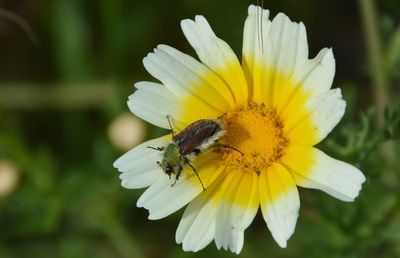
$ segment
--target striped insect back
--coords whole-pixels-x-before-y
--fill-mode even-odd
[[[176,143],[182,155],[186,155],[197,154],[201,152],[205,151],[217,141],[217,140],[223,136],[224,132],[222,125],[216,120],[208,119],[202,119],[192,123],[178,134],[174,136],[172,140]]]

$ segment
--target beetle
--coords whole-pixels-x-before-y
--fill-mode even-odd
[[[173,173],[175,176],[175,182],[170,186],[172,186],[178,181],[184,167],[186,165],[190,166],[194,171],[200,182],[204,191],[205,189],[201,179],[198,174],[194,166],[191,164],[197,155],[208,150],[215,145],[215,143],[226,133],[221,123],[216,119],[200,119],[190,124],[176,135],[171,125],[169,115],[167,117],[172,133],[172,141],[165,147],[149,147],[149,148],[164,152],[161,163],[159,160],[157,163],[170,178]]]

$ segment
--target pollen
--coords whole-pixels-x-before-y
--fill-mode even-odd
[[[267,107],[263,104],[248,103],[247,106],[237,108],[227,113],[220,118],[226,131],[225,136],[219,141],[222,146],[226,146],[226,148],[221,148],[222,158],[226,168],[229,170],[235,170],[239,169],[248,172],[256,172],[258,175],[262,170],[281,158],[288,144],[288,140],[285,136],[283,130],[283,124],[281,120],[274,109]]]

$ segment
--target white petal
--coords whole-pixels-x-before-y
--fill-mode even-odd
[[[319,189],[343,201],[351,202],[358,196],[362,185],[366,181],[365,177],[361,171],[355,167],[347,163],[332,158],[316,148],[303,146],[294,146],[287,149],[282,161],[290,170],[294,178],[297,185],[308,188]]]
[[[248,9],[248,16],[245,22],[243,39],[242,60],[242,64],[248,84],[250,88],[250,93],[254,101],[261,101],[261,95],[265,91],[265,85],[262,81],[265,80],[264,68],[269,65],[267,63],[262,66],[259,65],[263,63],[263,52],[272,50],[268,43],[268,39],[271,22],[269,19],[269,11],[257,6],[250,5]]]
[[[122,181],[121,182],[121,186],[128,189],[138,189],[147,187],[154,183],[162,174],[162,172],[160,168],[156,168],[151,170],[139,172],[132,172],[122,173],[120,177]]]
[[[199,95],[198,98],[200,99],[204,99],[205,102],[209,102],[219,106],[219,108],[224,109],[228,107],[233,107],[234,103],[232,93],[231,93],[228,85],[216,74],[201,63],[192,57],[177,50],[176,49],[166,45],[158,45],[158,51],[163,51],[180,62],[183,66],[194,73],[197,77],[194,81],[206,88],[207,95]],[[181,94],[179,91],[177,95]],[[179,73],[183,73],[180,70]],[[192,95],[194,93],[191,91]],[[198,92],[195,93],[199,94]]]
[[[292,22],[285,14],[280,13],[274,18],[272,22],[268,20],[269,11],[259,8],[261,7],[249,6],[249,15],[245,24],[243,54],[243,68],[253,91],[253,99],[257,102],[265,102],[270,103],[274,106],[286,101],[292,94],[296,87],[289,87],[288,81],[302,66],[308,59],[308,46],[305,25],[301,23]]]
[[[290,173],[282,165],[276,164],[272,164],[267,170],[263,171],[260,175],[259,181],[260,199],[262,214],[273,237],[280,247],[285,248],[288,240],[294,232],[299,212],[300,202],[296,185]]]
[[[128,105],[131,111],[136,115],[146,121],[159,127],[170,129],[168,121],[167,116],[171,116],[175,119],[179,120],[180,116],[179,117],[181,106],[174,95],[164,86],[160,84],[151,82],[143,82],[145,81],[134,84],[137,89],[129,98]],[[183,124],[180,121],[179,124]]]
[[[270,25],[271,23],[269,20],[269,10],[265,10],[258,6],[250,5],[248,9],[248,16],[245,22],[243,40],[243,47],[242,51],[244,60],[254,61],[258,61],[262,60],[262,55],[264,48],[271,42],[267,42],[267,38],[269,34]]]
[[[268,102],[269,100],[274,108],[278,107],[278,112],[280,112],[281,106],[288,102],[296,89],[292,83],[288,83],[288,79],[296,73],[308,59],[308,46],[306,32],[304,24],[292,22],[285,14],[279,13],[273,20],[271,25],[269,38],[267,40],[271,41],[269,48],[264,54],[264,63],[267,67],[267,74],[263,77],[267,77],[269,81],[265,82],[266,85],[271,85],[269,88],[265,87],[264,97],[266,97]],[[269,70],[276,71],[273,73],[269,72]]]
[[[306,32],[304,24],[300,22],[301,23],[292,22],[284,13],[279,13],[273,20],[271,25],[269,38],[266,39],[271,42],[265,42],[265,44],[272,44],[272,59],[276,68],[285,74],[291,74],[308,59],[308,46]],[[266,55],[265,58],[271,58],[271,56]]]
[[[121,173],[120,177],[122,181],[121,184],[123,187],[131,189],[143,188],[148,186],[155,182],[159,176],[163,173],[159,166],[155,162],[162,160],[162,152],[148,148],[149,146],[154,147],[159,147],[167,145],[167,139],[165,136],[159,138],[148,141],[143,143],[126,153],[114,162],[113,166],[118,169]]]
[[[164,175],[148,188],[139,199],[136,206],[146,208],[149,212],[149,220],[155,220],[163,218],[173,213],[183,207],[199,194],[203,188],[194,186],[192,183],[187,183],[183,175],[178,182],[173,186],[170,185],[175,181],[171,181],[167,175]]]
[[[149,169],[150,168],[154,168],[156,163],[150,161],[159,161],[159,158],[162,157],[162,152],[152,149],[147,147],[162,147],[167,145],[169,136],[163,136],[158,138],[147,141],[137,146],[123,155],[114,162],[113,166],[121,172],[125,172],[136,168],[142,164],[145,163],[150,165]],[[148,163],[143,161],[149,161]]]
[[[240,64],[234,52],[226,42],[220,39],[215,35],[207,21],[203,16],[196,16],[194,21],[188,19],[181,21],[181,27],[187,39],[194,49],[202,62],[221,77],[233,90],[232,91],[235,95],[235,100],[240,104],[246,104],[248,92],[246,81]]]
[[[332,49],[324,48],[318,54],[314,59],[308,60],[299,67],[296,72],[293,76],[293,81],[301,86],[304,92],[308,93],[314,96],[321,94],[327,91],[331,88],[335,73],[335,61]]]
[[[228,248],[234,253],[239,254],[242,249],[244,241],[244,231],[251,223],[256,215],[259,203],[258,194],[257,175],[254,173],[245,173],[235,171],[237,172],[230,172],[225,179],[223,189],[221,194],[222,198],[217,211],[217,217],[215,238],[215,242],[218,249],[223,248],[227,250]]]
[[[158,48],[154,49],[154,53],[149,53],[143,60],[144,65],[148,72],[158,79],[176,96],[182,101],[185,101],[188,97],[197,106],[205,112],[217,115],[224,112],[230,107],[224,96],[221,95],[215,88],[215,86],[209,84],[204,78],[208,76],[209,72],[207,68],[191,57],[182,53],[175,49],[161,44]],[[208,92],[195,89],[198,87],[207,88]],[[221,80],[217,81],[224,87],[227,88]]]
[[[193,223],[187,232],[185,238],[182,242],[183,250],[186,251],[191,251],[196,252],[206,247],[214,239],[215,231],[215,225],[216,223],[215,218],[216,208],[209,204],[201,209],[198,213],[196,218],[194,219]]]
[[[137,206],[146,208],[149,212],[149,219],[154,220],[163,218],[178,210],[194,199],[198,195],[204,191],[199,180],[195,174],[189,166],[185,166],[179,179],[172,187],[171,185],[175,182],[175,178],[173,175],[170,179],[166,174],[163,175],[144,192],[137,202]],[[194,165],[205,187],[212,183],[215,178],[215,174],[219,174],[218,165],[218,155],[213,153],[204,154],[195,161]]]
[[[202,249],[206,246],[213,240],[215,235],[216,213],[216,204],[212,199],[215,194],[218,187],[212,187],[216,185],[215,183],[211,187],[197,197],[189,204],[184,213],[178,227],[176,234],[176,242],[183,244],[183,250],[196,252]]]
[[[285,121],[285,133],[294,145],[315,145],[325,138],[339,122],[343,116],[345,111],[346,103],[342,98],[341,91],[340,89],[332,89],[320,95],[310,98],[307,102],[307,108],[309,111],[306,115],[306,117],[302,117],[297,120],[289,121]],[[310,135],[315,137],[304,137],[305,132]]]

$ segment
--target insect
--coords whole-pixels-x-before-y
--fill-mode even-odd
[[[191,163],[199,153],[203,152],[215,146],[220,146],[215,143],[226,133],[222,125],[218,120],[210,119],[203,119],[193,122],[176,135],[172,128],[169,116],[167,116],[172,132],[172,142],[167,145],[167,147],[148,147],[160,151],[165,150],[162,161],[157,163],[170,178],[172,174],[175,174],[175,182],[170,186],[172,186],[178,181],[184,167],[186,165],[190,166],[198,178],[202,186],[203,190],[205,190],[204,186],[195,168]],[[223,147],[234,148],[226,146],[221,146]]]

